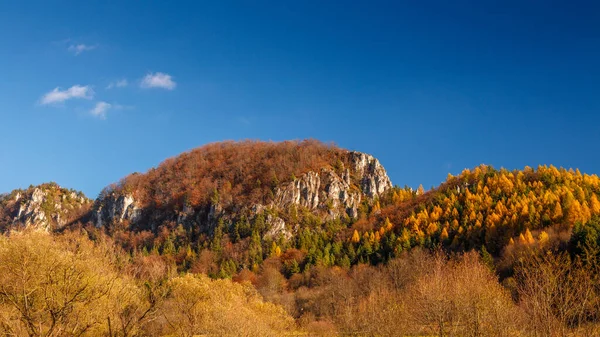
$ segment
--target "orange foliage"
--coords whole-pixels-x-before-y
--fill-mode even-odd
[[[118,184],[111,187],[117,191],[126,191],[134,193],[135,197],[145,206],[153,205],[158,207],[173,206],[177,209],[182,209],[185,205],[193,207],[217,202],[224,207],[234,204],[257,203],[264,203],[273,198],[273,189],[276,184],[288,182],[311,170],[319,170],[324,167],[336,167],[340,161],[344,164],[348,163],[347,151],[315,140],[271,142],[250,141],[213,143],[184,153],[174,158],[167,159],[156,168],[151,169],[145,174],[134,173],[125,178]]]

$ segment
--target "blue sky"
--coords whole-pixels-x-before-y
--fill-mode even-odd
[[[386,168],[394,184],[431,187],[443,181],[447,175],[483,163],[511,169],[542,164],[579,168],[582,172],[600,173],[600,113],[600,9],[595,2],[507,1],[423,1],[403,3],[399,1],[215,1],[211,2],[127,1],[8,1],[0,3],[0,133],[4,140],[0,150],[0,192],[49,181],[82,191],[94,198],[103,187],[135,171],[141,172],[183,151],[214,141],[249,139],[277,140],[315,138],[376,155]]]

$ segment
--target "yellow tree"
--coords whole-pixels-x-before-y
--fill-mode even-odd
[[[557,201],[554,208],[552,215],[552,220],[556,221],[561,220],[563,216],[563,212],[562,207],[559,201]]]
[[[393,225],[389,219],[390,218],[386,217],[383,227],[386,231],[390,231],[393,227]]]
[[[437,222],[433,222],[429,224],[427,228],[427,234],[430,236],[437,232],[439,228],[438,224]]]
[[[378,200],[376,200],[372,208],[371,212],[374,214],[375,214],[381,210],[381,208],[380,204]]]
[[[600,213],[600,202],[597,197],[596,194],[592,193],[592,195],[590,199],[590,208],[592,213],[596,215],[599,215]]]
[[[570,225],[572,225],[579,221],[583,219],[582,213],[582,209],[581,205],[579,201],[575,199],[568,210],[567,216],[567,220]]]
[[[153,307],[145,303],[143,293],[134,283],[119,273],[113,260],[118,255],[108,246],[96,246],[86,238],[73,234],[56,238],[48,234],[40,233],[20,233],[0,238],[0,307],[0,331],[4,330],[5,335],[51,336],[110,335],[130,336],[135,333],[144,317],[149,318]]]
[[[444,227],[440,235],[440,239],[443,241],[448,239],[449,235],[446,227]]]
[[[360,241],[360,236],[357,230],[354,230],[351,240],[354,243],[359,243]]]
[[[526,229],[524,239],[525,237],[525,241],[527,244],[531,244],[535,243],[535,240],[532,234],[529,229]]]
[[[281,248],[274,242],[273,241],[271,246],[270,253],[270,257],[279,257],[282,253]]]
[[[155,322],[154,330],[159,331],[161,335],[194,336],[199,335],[232,336],[278,336],[292,334],[293,320],[280,306],[265,302],[252,285],[234,283],[227,279],[221,280],[212,280],[204,275],[187,275],[170,280],[168,285],[171,289],[170,296],[162,303],[161,310],[164,320]]]

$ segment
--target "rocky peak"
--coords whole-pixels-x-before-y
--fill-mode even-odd
[[[329,168],[322,168],[320,172],[309,172],[292,182],[284,185],[276,190],[274,205],[280,208],[284,208],[293,205],[305,207],[311,210],[327,210],[330,216],[337,217],[344,213],[351,217],[356,217],[358,208],[363,196],[372,199],[379,196],[392,186],[385,170],[378,160],[372,156],[364,153],[353,151],[349,152],[351,168],[340,168],[340,174]]]
[[[36,224],[36,226],[44,229],[48,229],[48,218],[45,211],[42,208],[42,204],[47,194],[38,188],[35,188],[29,199],[25,199],[20,205],[17,215],[13,218],[13,223],[21,223],[24,227],[28,227],[32,224]],[[59,214],[54,214],[59,225],[61,221]],[[18,195],[16,200],[20,199],[20,195]]]
[[[372,156],[361,152],[351,151],[351,163],[352,161],[354,171],[361,177],[361,189],[363,193],[370,197],[378,196],[393,186],[385,170],[378,160]]]
[[[62,227],[70,222],[74,221],[84,213],[92,202],[80,192],[66,189],[54,183],[48,183],[37,186],[32,186],[25,190],[15,190],[0,200],[0,231],[9,230],[15,230],[27,228],[32,228],[46,231]]]

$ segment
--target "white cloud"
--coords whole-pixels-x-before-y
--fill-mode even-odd
[[[97,102],[95,106],[90,112],[91,115],[99,118],[104,119],[106,118],[106,114],[109,109],[111,109],[112,105],[106,102],[100,101],[98,102]]]
[[[94,93],[90,86],[75,85],[65,90],[62,90],[58,87],[49,92],[42,96],[40,102],[42,105],[58,103],[61,103],[73,98],[92,99],[94,95]]]
[[[94,107],[94,108],[89,111],[89,112],[92,116],[97,117],[102,119],[106,119],[107,113],[110,110],[131,110],[136,108],[133,106],[127,105],[123,105],[116,103],[109,103],[102,101],[98,101]]]
[[[140,86],[143,88],[161,88],[169,90],[175,90],[176,84],[172,79],[172,77],[168,74],[158,72],[156,73],[150,73],[145,76],[142,80]]]
[[[122,79],[109,83],[109,84],[106,88],[106,89],[119,88],[125,87],[129,84],[128,83],[127,79]]]
[[[89,45],[81,44],[77,44],[75,45],[70,45],[68,48],[68,50],[76,55],[78,55],[85,51],[90,51],[95,49],[99,46],[97,45]]]

